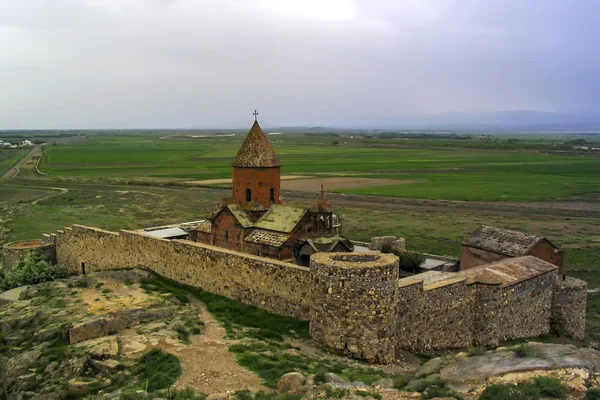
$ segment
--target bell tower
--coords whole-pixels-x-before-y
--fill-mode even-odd
[[[281,204],[282,200],[280,188],[280,163],[272,147],[257,121],[258,112],[254,111],[255,120],[247,136],[233,161],[233,202],[246,209],[258,211],[268,209],[271,204]]]

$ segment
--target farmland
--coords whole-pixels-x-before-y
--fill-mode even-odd
[[[386,179],[379,185],[372,183],[363,187],[336,189],[334,185],[330,190],[348,193],[409,198],[475,201],[543,201],[561,199],[571,196],[597,192],[600,185],[600,157],[546,152],[535,149],[492,149],[451,146],[425,146],[420,140],[408,145],[406,140],[378,140],[352,139],[333,145],[333,138],[326,141],[298,135],[282,135],[271,141],[282,163],[282,175],[297,174],[315,177],[348,177]],[[125,179],[168,180],[174,182],[228,178],[232,159],[240,145],[242,138],[205,138],[197,140],[165,140],[155,136],[98,136],[89,136],[87,141],[47,147],[40,169],[50,175],[88,179],[120,178]]]
[[[283,134],[270,138],[282,164],[282,175],[296,175],[298,179],[282,181],[284,197],[290,203],[305,205],[314,201],[314,191],[322,181],[332,192],[330,199],[343,224],[343,234],[357,240],[367,240],[373,236],[389,234],[405,237],[409,250],[459,256],[461,242],[482,223],[544,235],[565,250],[566,269],[569,274],[586,279],[592,288],[600,288],[600,157],[592,153],[580,154],[552,147],[553,138],[517,143],[501,138],[495,141],[345,139],[334,137]],[[50,175],[40,176],[24,168],[16,178],[0,181],[0,243],[36,237],[74,223],[102,227],[110,230],[129,229],[200,219],[214,211],[215,203],[229,195],[230,184],[223,180],[231,177],[231,162],[243,137],[217,137],[197,139],[160,139],[165,135],[151,134],[116,135],[101,134],[45,147],[40,169]],[[594,338],[600,339],[600,294],[590,293],[589,325]],[[11,163],[17,160],[25,153],[11,153]],[[197,182],[219,178],[217,182]]]

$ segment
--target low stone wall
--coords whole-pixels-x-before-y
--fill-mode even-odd
[[[263,258],[185,240],[168,240],[156,238],[140,232],[124,231],[117,233],[75,225],[57,233],[56,240],[58,264],[67,266],[75,273],[90,272],[101,270],[138,267],[152,270],[161,275],[181,283],[199,287],[213,293],[221,295],[280,314],[308,320],[310,307],[309,292],[310,280],[309,269],[280,261]]]
[[[472,344],[473,320],[473,309],[475,298],[475,292],[473,287],[466,284],[464,279],[444,286],[425,286],[420,282],[399,288],[398,295],[398,312],[397,347],[404,350],[421,353],[434,353],[440,350],[469,348]]]
[[[559,335],[569,337],[578,340],[584,340],[585,336],[586,309],[587,297],[587,282],[570,277],[563,278],[559,276],[554,283],[554,294],[552,304],[551,328],[553,332]]]
[[[56,253],[54,244],[50,243],[45,243],[41,240],[29,240],[27,241],[23,241],[8,243],[3,246],[4,262],[4,269],[9,270],[16,266],[18,262],[25,258],[25,256],[31,253],[39,254],[45,259],[53,263],[56,263]]]
[[[351,253],[318,253],[311,256],[312,299],[310,333],[312,337],[326,346],[343,352],[350,357],[366,360],[370,362],[387,363],[393,362],[395,358],[397,302],[399,267],[399,260],[397,256],[389,254]]]

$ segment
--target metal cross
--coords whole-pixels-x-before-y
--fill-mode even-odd
[[[255,118],[255,122],[257,122],[257,118],[258,114],[257,110],[255,109],[253,114]]]

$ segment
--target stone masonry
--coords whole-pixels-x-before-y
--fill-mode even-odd
[[[392,254],[368,253],[317,253],[312,256],[310,268],[185,240],[168,240],[133,231],[111,232],[96,228],[75,225],[51,235],[44,235],[42,246],[53,251],[52,257],[75,273],[127,268],[145,268],[168,278],[280,314],[310,321],[310,334],[317,342],[357,359],[379,363],[393,362],[397,349],[432,354],[440,351],[466,349],[474,346],[497,347],[504,340],[530,337],[551,332],[579,340],[585,336],[586,282],[571,278],[564,280],[557,275],[558,267],[533,256],[511,258],[457,273],[432,271],[399,280],[398,257]]]
[[[311,294],[312,298],[310,332],[312,337],[329,348],[341,351],[351,357],[366,360],[370,362],[387,363],[393,362],[395,358],[397,300],[399,265],[398,257],[390,254],[346,253],[316,253],[311,258]]]

